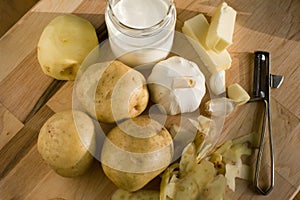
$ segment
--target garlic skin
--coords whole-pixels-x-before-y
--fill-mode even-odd
[[[163,109],[167,114],[171,115],[175,115],[181,113],[192,112],[198,109],[200,105],[202,99],[205,94],[206,90],[205,85],[205,78],[203,74],[196,63],[190,61],[178,56],[173,56],[166,60],[161,61],[154,66],[150,75],[147,80],[150,93],[151,99],[154,103],[160,104]]]
[[[236,105],[234,101],[225,97],[220,97],[222,98],[218,98],[212,99],[207,102],[206,101],[205,107],[206,111],[213,116],[222,117],[227,116],[235,110]]]

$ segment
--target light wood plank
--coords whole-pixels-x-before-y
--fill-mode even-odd
[[[285,133],[281,132],[281,134],[288,134],[289,139],[283,141],[285,141],[279,149],[277,145],[276,149],[278,150],[277,153],[276,159],[277,163],[278,163],[276,167],[280,174],[284,177],[292,184],[300,189],[300,178],[299,180],[300,175],[299,164],[300,156],[299,152],[300,136],[300,123],[293,131],[289,133]]]
[[[50,108],[55,112],[59,112],[65,110],[72,109],[72,95],[74,82],[73,81],[69,81],[47,102],[47,106]]]
[[[23,128],[0,150],[0,180],[7,175],[30,150],[36,143],[38,134],[42,126],[47,119],[55,113],[45,105],[31,120],[27,122]],[[30,171],[30,167],[26,170]]]
[[[106,1],[100,0],[92,0],[88,1],[84,1],[72,12],[75,14],[83,18],[84,18],[92,23],[96,29],[101,26],[104,22],[104,16],[106,8]]]
[[[51,171],[44,178],[34,189],[26,198],[26,200],[37,199],[44,199],[59,198],[79,200],[79,199],[84,200],[99,199],[106,200],[110,199],[113,192],[117,189],[115,185],[106,178],[99,163],[95,161],[90,169],[87,173],[80,177],[74,178],[65,178],[58,175]]]
[[[30,112],[36,103],[43,93],[47,88],[53,79],[43,73],[35,55],[36,55],[36,51],[32,51],[7,77],[0,82],[0,100],[4,106],[8,108],[20,121],[24,121],[26,117]]]
[[[21,122],[10,112],[0,103],[0,148],[1,150],[4,146],[6,144],[15,136],[20,129],[24,126],[22,122]]]
[[[74,0],[70,2],[66,1],[58,0],[53,0],[49,1],[45,0],[41,0],[32,10],[34,12],[41,12],[41,13],[45,12],[45,13],[49,12],[49,10],[54,12],[61,13],[70,13],[74,11],[83,1],[84,0]]]
[[[0,179],[0,192],[1,200],[8,199],[24,199],[36,186],[51,170],[49,166],[44,162],[42,158],[39,154],[37,150],[37,146],[35,144],[29,152],[24,157],[11,171],[11,172],[4,177],[5,178]]]

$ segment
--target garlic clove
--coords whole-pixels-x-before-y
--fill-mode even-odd
[[[237,83],[229,85],[227,89],[227,93],[228,97],[237,103],[237,105],[242,105],[248,102],[250,98],[249,94]]]
[[[218,98],[212,99],[207,102],[206,101],[205,107],[206,111],[211,114],[211,115],[220,117],[222,116],[226,116],[233,112],[236,106],[235,102],[233,100],[223,97],[222,98]]]
[[[172,89],[188,88],[192,88],[195,87],[196,81],[194,77],[190,76],[186,76],[184,77],[175,77],[173,80],[172,85]]]
[[[213,74],[212,75],[210,78],[209,82],[210,88],[213,93],[213,94],[218,95],[219,95],[226,92],[225,79],[225,72],[226,71],[222,70],[220,71],[219,71]]]

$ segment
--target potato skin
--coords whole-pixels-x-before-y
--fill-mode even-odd
[[[110,180],[117,186],[129,192],[133,192],[137,191],[143,187],[162,172],[166,169],[165,168],[157,170],[147,173],[130,173],[117,170],[113,169],[109,167],[104,164],[102,164],[102,166],[103,170]]]
[[[83,174],[90,166],[93,160],[93,157],[90,152],[94,151],[95,147],[95,137],[93,121],[83,112],[69,110],[56,113],[45,122],[40,131],[37,144],[38,150],[42,157],[50,166],[58,174],[65,177],[75,177]],[[76,123],[75,125],[74,116],[76,117]]]
[[[76,93],[79,100],[86,110],[100,121],[106,123],[111,123],[122,120],[136,117],[142,113],[146,109],[149,98],[149,94],[145,78],[140,72],[116,60],[105,64],[101,63],[90,65],[76,83]]]
[[[165,128],[157,122],[145,116],[139,116],[139,117],[127,120],[123,122],[109,132],[103,146],[101,154],[101,161],[104,172],[111,181],[120,188],[132,192],[142,188],[149,182],[163,171],[170,163],[172,159],[174,149],[173,148],[173,141],[171,136]]]
[[[109,65],[100,78],[96,92],[95,99],[95,104],[96,114],[99,121],[110,123],[121,120],[122,119],[135,117],[139,115],[144,111],[147,106],[149,95],[148,90],[146,85],[146,81],[142,74],[137,71],[118,61],[114,61]]]
[[[98,44],[98,40],[95,29],[92,24],[88,21],[80,17],[70,14],[62,15],[55,18],[45,27],[40,37],[37,47],[37,57],[42,69],[44,73],[56,79],[61,80],[74,80],[77,74],[78,69],[85,58]]]

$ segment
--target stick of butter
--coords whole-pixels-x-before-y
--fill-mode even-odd
[[[224,1],[223,3],[218,6],[212,17],[211,23],[209,27],[206,39],[206,45],[211,49],[217,52],[217,53],[221,52],[226,49],[226,48],[232,44],[232,39],[234,30],[234,26],[236,17],[236,11],[225,3]]]
[[[191,43],[199,55],[200,55],[201,59],[210,72],[213,73],[230,68],[231,64],[231,59],[230,55],[226,49],[219,53],[214,52],[216,51],[211,50],[207,47],[205,42],[209,27],[209,24],[207,20],[203,14],[200,14],[184,22],[184,24],[182,28],[182,32],[197,42],[191,42]]]

